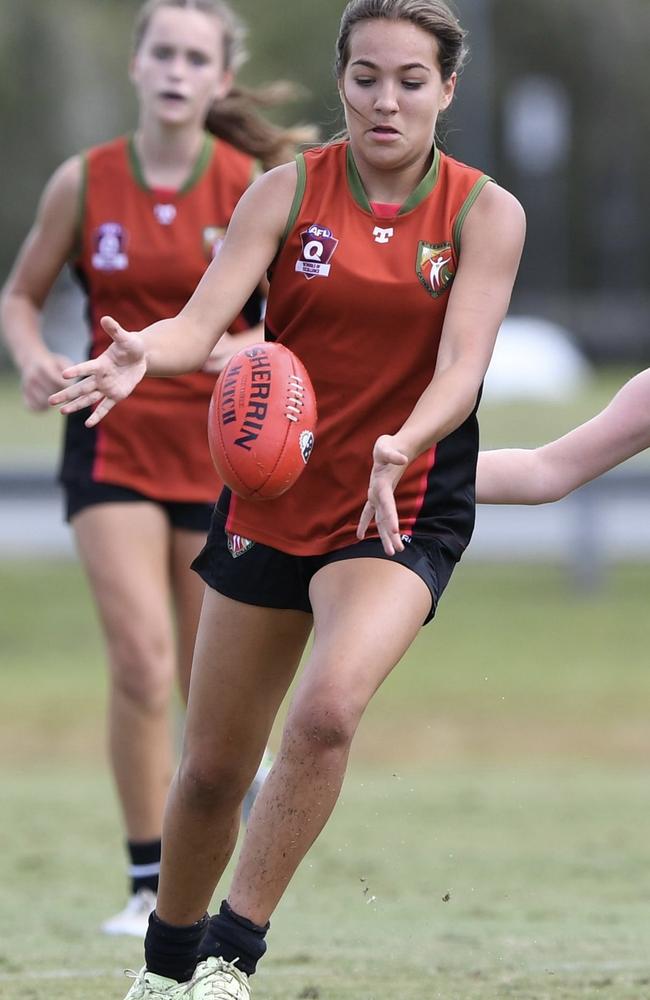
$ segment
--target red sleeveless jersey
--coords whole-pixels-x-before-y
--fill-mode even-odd
[[[191,177],[179,191],[154,191],[146,185],[132,140],[124,137],[92,149],[86,153],[79,254],[74,266],[87,296],[91,340],[90,357],[97,357],[111,342],[98,323],[103,314],[113,315],[125,329],[138,330],[155,321],[177,314],[189,299],[221,241],[236,204],[253,178],[255,161],[230,146],[207,135]],[[63,481],[89,480],[122,485],[157,500],[185,502],[214,502],[221,486],[211,461],[207,440],[207,413],[216,376],[201,372],[170,378],[147,378],[93,430],[82,427],[87,411],[69,420],[62,474]],[[241,316],[231,328],[234,332],[250,325]]]
[[[397,433],[433,376],[450,289],[457,268],[463,220],[489,177],[436,151],[429,172],[393,219],[373,215],[347,141],[298,156],[298,186],[282,245],[273,267],[266,319],[268,339],[277,339],[299,355],[314,382],[319,416],[313,455],[301,478],[283,497],[265,502],[244,500],[224,491],[219,506],[227,516],[227,530],[293,554],[315,555],[352,544],[367,493],[374,443],[379,435]],[[474,487],[478,434],[475,412],[461,427],[410,464],[395,490],[401,534],[435,536],[458,556],[470,539],[474,520]]]

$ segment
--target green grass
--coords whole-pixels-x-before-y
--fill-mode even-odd
[[[22,401],[19,381],[16,375],[10,372],[0,372],[0,463],[15,465],[34,460],[54,462],[58,452],[63,423],[60,414],[53,410],[35,413],[26,410]]]
[[[647,762],[650,753],[647,600],[650,565],[614,567],[604,590],[587,599],[576,596],[562,572],[554,567],[489,567],[470,564],[459,569],[434,624],[426,629],[372,704],[357,742],[341,803],[274,916],[269,955],[255,982],[255,1000],[551,1000],[644,1000],[650,996]],[[93,612],[76,565],[22,561],[0,567],[0,647],[3,651],[3,696],[0,700],[0,748],[3,822],[0,826],[0,998],[38,1000],[121,1000],[128,987],[120,969],[142,963],[139,942],[103,939],[94,928],[123,901],[121,831],[103,757],[103,657]]]

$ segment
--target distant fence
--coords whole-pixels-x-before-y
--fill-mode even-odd
[[[30,468],[0,468],[0,501],[27,499],[47,499],[59,497],[59,488],[54,472],[48,469]]]
[[[630,535],[636,537],[637,555],[649,555],[646,544],[646,526],[650,525],[650,519],[647,515],[650,502],[650,470],[643,469],[621,468],[598,478],[575,492],[570,499],[574,508],[573,526],[574,547],[569,560],[576,583],[583,589],[590,589],[598,585],[602,580],[608,560],[608,553],[604,543],[603,522],[608,503],[611,512],[611,502],[635,498],[640,501],[643,509],[633,514],[628,511]]]

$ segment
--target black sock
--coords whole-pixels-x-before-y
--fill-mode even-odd
[[[233,962],[237,959],[237,968],[250,976],[254,974],[258,962],[266,951],[265,936],[271,924],[260,926],[234,912],[225,899],[221,905],[220,912],[210,920],[199,950],[199,961],[211,956],[221,957],[228,962]]]
[[[131,890],[134,894],[145,887],[157,894],[158,889],[161,855],[161,839],[148,842],[139,842],[127,841],[127,848],[130,860],[129,875],[131,879]]]
[[[148,971],[180,982],[186,982],[191,979],[198,961],[198,949],[207,927],[209,919],[207,914],[198,922],[188,926],[178,927],[166,923],[159,918],[154,911],[149,918],[149,924],[145,940],[145,962]]]

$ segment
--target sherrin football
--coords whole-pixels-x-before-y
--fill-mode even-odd
[[[284,494],[296,481],[307,464],[314,445],[317,414],[315,395],[309,376],[303,364],[289,349],[278,343],[260,343],[237,352],[222,371],[213,391],[209,412],[208,435],[212,459],[221,478],[232,491],[243,498],[272,499]]]

